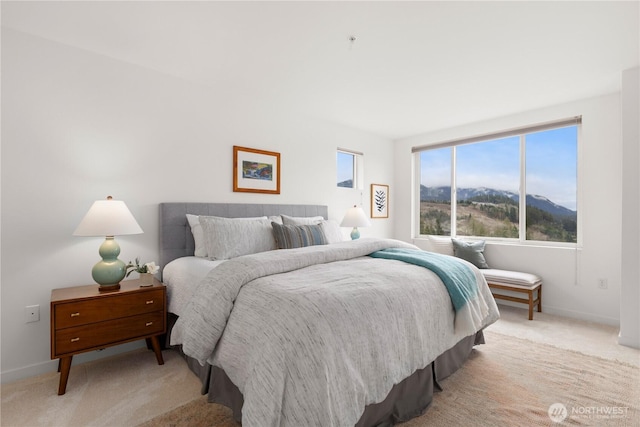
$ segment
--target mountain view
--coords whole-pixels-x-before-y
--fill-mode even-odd
[[[457,193],[458,200],[456,224],[457,236],[476,236],[518,238],[519,210],[519,197],[517,193],[481,187],[479,188],[458,188]],[[576,242],[577,232],[577,215],[575,211],[559,205],[543,196],[526,194],[526,231],[528,240]],[[450,235],[451,203],[451,188],[447,186],[435,187],[420,186],[421,207],[420,220],[420,234]]]

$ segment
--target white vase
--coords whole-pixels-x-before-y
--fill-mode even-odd
[[[154,281],[154,277],[153,274],[149,273],[139,273],[140,278],[139,276],[140,284],[142,286],[149,286],[153,285]]]

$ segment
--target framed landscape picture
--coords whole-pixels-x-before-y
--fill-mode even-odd
[[[380,218],[389,218],[389,186],[380,184],[371,184],[371,219]]]
[[[233,192],[245,192],[275,194],[280,194],[280,153],[242,147],[234,146],[233,151],[234,164],[233,165]]]

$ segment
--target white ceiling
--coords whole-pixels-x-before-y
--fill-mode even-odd
[[[392,138],[401,137],[618,91],[621,71],[639,65],[639,2],[575,2],[479,2],[389,2],[169,2],[153,1],[131,2],[1,2],[2,25],[209,86],[227,95],[235,94],[283,108],[287,108]]]

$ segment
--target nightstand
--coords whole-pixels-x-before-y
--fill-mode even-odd
[[[159,366],[164,364],[159,341],[159,336],[166,333],[166,288],[162,283],[154,279],[154,285],[141,288],[139,280],[123,281],[119,290],[108,292],[100,292],[97,284],[93,285],[54,289],[51,294],[51,359],[60,359],[58,369],[60,376],[58,395],[64,395],[73,355],[142,339],[150,339]]]

